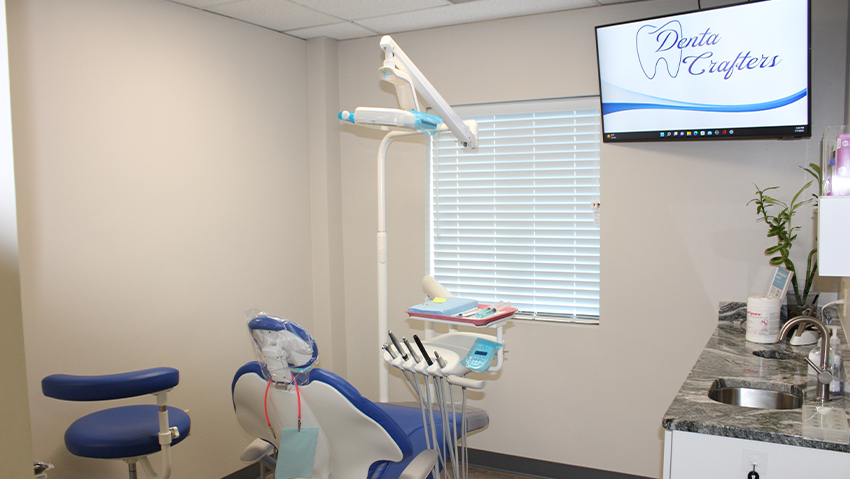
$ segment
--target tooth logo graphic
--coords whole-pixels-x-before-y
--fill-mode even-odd
[[[683,37],[681,23],[675,19],[660,27],[652,25],[644,25],[637,31],[636,39],[637,56],[643,70],[648,79],[652,80],[656,76],[659,64],[663,61],[666,66],[667,73],[673,78],[677,77],[682,59],[682,50],[676,46]]]

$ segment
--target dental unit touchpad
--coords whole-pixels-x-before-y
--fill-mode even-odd
[[[499,343],[481,338],[477,338],[472,347],[467,354],[461,361],[461,365],[474,372],[484,372],[488,370],[496,354],[501,347]]]

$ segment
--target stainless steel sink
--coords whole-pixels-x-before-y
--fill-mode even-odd
[[[714,381],[709,389],[708,396],[712,400],[727,404],[750,408],[771,409],[793,409],[800,408],[803,403],[803,390],[797,386],[783,383],[743,379],[721,378]]]
[[[781,351],[773,350],[760,350],[752,352],[752,354],[759,357],[767,359],[778,359],[782,360],[795,359],[799,359],[799,356],[791,353]]]

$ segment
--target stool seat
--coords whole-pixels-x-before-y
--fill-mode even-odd
[[[66,431],[64,438],[67,449],[76,456],[104,459],[117,459],[146,456],[160,451],[159,436],[158,405],[132,405],[97,411],[74,421]],[[179,437],[172,440],[172,446],[177,444],[189,435],[191,422],[187,413],[181,409],[168,406],[169,427],[178,427]]]

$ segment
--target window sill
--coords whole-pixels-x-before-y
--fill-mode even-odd
[[[533,322],[566,323],[588,325],[599,325],[600,317],[593,317],[548,315],[540,315],[518,312],[511,319]]]

